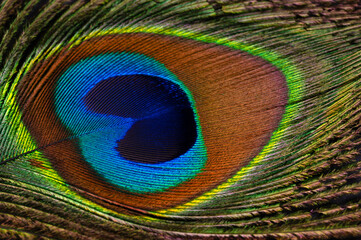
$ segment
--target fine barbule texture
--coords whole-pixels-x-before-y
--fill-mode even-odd
[[[361,63],[361,1],[318,0],[312,1],[242,0],[141,0],[137,1],[117,0],[9,0],[0,2],[0,239],[351,239],[361,239],[361,135]]]

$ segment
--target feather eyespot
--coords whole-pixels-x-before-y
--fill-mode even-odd
[[[43,152],[50,160],[54,168],[67,183],[84,196],[100,204],[121,212],[127,209],[159,210],[176,206],[196,197],[222,183],[246,165],[262,150],[281,120],[288,97],[288,90],[284,75],[276,67],[259,57],[225,46],[179,37],[147,33],[126,33],[90,38],[74,46],[65,47],[58,53],[35,65],[27,74],[18,89],[20,96],[30,96],[18,99],[24,123],[39,146],[43,146]]]

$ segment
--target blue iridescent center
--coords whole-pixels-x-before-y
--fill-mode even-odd
[[[194,101],[188,89],[161,63],[149,57],[139,54],[122,52],[124,53],[108,53],[86,58],[71,66],[62,74],[57,83],[55,91],[55,111],[61,122],[78,140],[79,147],[84,160],[106,181],[116,186],[132,192],[142,193],[163,191],[195,177],[203,168],[207,159],[206,149],[204,143]]]

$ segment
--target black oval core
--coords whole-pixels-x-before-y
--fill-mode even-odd
[[[186,94],[178,85],[168,80],[159,77],[146,75],[124,75],[114,77],[101,81],[92,88],[86,95],[83,100],[88,109],[94,112],[107,115],[114,115],[122,117],[129,117],[135,119],[135,122],[127,132],[123,139],[118,140],[116,149],[123,158],[134,162],[154,164],[172,160],[186,153],[194,144],[197,138],[197,127],[194,116],[193,110]]]

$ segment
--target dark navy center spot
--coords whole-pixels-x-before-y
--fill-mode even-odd
[[[155,164],[172,160],[186,153],[194,144],[197,138],[197,127],[193,110],[186,94],[178,85],[168,80],[158,77],[146,75],[124,75],[111,78],[101,81],[92,88],[86,95],[83,100],[88,109],[94,112],[107,115],[114,115],[122,117],[129,117],[137,120],[127,132],[123,139],[119,139],[118,144],[116,148],[120,155],[126,159],[135,162]]]

